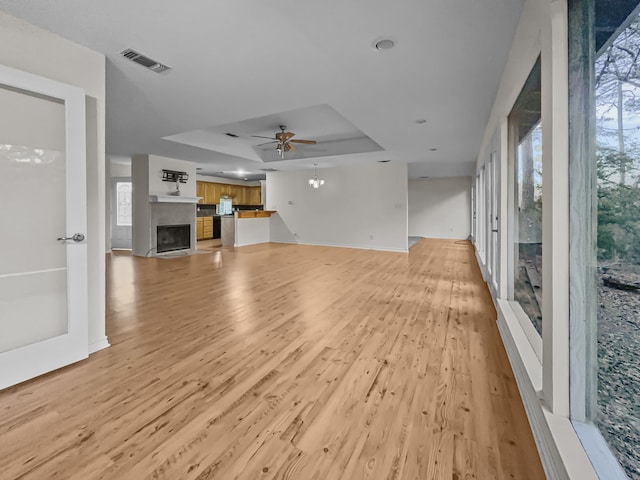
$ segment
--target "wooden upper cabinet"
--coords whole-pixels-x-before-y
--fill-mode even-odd
[[[211,204],[215,204],[219,203],[219,195],[216,199],[216,192],[215,185],[217,184],[212,183],[208,183],[207,186],[207,203]]]
[[[218,204],[221,196],[227,195],[233,199],[233,204],[240,205],[261,205],[261,186],[251,186],[224,184],[211,182],[196,181],[196,196],[203,197],[198,203],[211,204]]]
[[[197,181],[196,184],[196,196],[198,197],[202,197],[199,201],[198,203],[207,203],[206,201],[205,188],[206,183],[204,182]]]
[[[260,205],[261,203],[261,188],[262,187],[259,186],[255,187],[250,187],[251,189],[249,193],[250,195],[249,204],[252,205]]]

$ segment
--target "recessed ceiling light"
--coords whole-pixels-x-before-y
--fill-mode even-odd
[[[415,123],[418,124],[425,124],[426,122],[426,120],[424,119],[417,119]]]
[[[248,181],[248,178],[246,177],[243,179],[246,181]]]
[[[391,161],[389,160],[379,160],[378,163],[388,163]]]
[[[429,150],[433,152],[433,151],[437,151],[437,148],[430,148]]]
[[[391,49],[395,46],[395,42],[393,40],[386,38],[382,38],[384,39],[377,40],[374,44],[375,48],[380,51],[390,50]]]

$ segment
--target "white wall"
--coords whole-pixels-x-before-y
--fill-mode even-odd
[[[431,238],[466,239],[470,236],[471,212],[471,202],[470,195],[471,177],[452,177],[450,178],[438,178],[409,180],[408,187],[408,227],[409,235]]]
[[[407,251],[407,165],[377,164],[372,166],[345,168],[318,169],[318,176],[327,182],[317,190],[309,186],[308,181],[313,175],[313,170],[304,170],[267,173],[267,209],[278,211],[271,218],[271,241],[280,242],[315,244],[398,251]]]
[[[196,197],[196,168],[193,162],[152,155],[148,155],[149,168],[148,175],[149,195],[165,195],[176,190],[176,183],[162,181],[162,169],[186,172],[189,176],[187,183],[180,183],[181,196]]]
[[[109,172],[111,177],[131,177],[131,165],[122,164],[111,161],[109,168]]]
[[[234,219],[235,229],[235,241],[234,246],[238,247],[242,246],[251,245],[262,243],[266,243],[270,241],[270,218],[237,218]]]
[[[87,97],[87,230],[88,260],[89,330],[89,344],[90,352],[108,346],[105,334],[105,186],[104,168],[105,160],[105,59],[103,55],[76,44],[25,22],[0,12],[0,64],[76,86],[85,90]]]
[[[149,248],[150,240],[149,226],[150,222],[149,189],[149,163],[147,155],[134,155],[132,159],[131,173],[132,179],[132,254],[139,256],[145,256]]]

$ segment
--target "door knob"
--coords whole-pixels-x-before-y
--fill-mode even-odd
[[[75,242],[81,242],[85,239],[85,235],[81,233],[77,233],[70,237],[60,237],[56,239],[59,241],[67,241],[71,240]]]

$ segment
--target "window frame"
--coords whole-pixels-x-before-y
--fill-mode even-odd
[[[570,253],[569,257],[570,317],[569,327],[570,375],[570,420],[595,470],[600,477],[615,480],[629,479],[594,422],[597,411],[598,341],[598,314],[596,273],[597,263],[597,182],[595,154],[596,129],[595,124],[595,86],[592,73],[597,55],[595,48],[595,0],[568,0],[568,30],[569,46],[568,50],[569,74],[568,83],[572,88],[568,104],[569,130],[569,163]],[[640,12],[640,1],[632,12],[611,37],[615,38]]]
[[[507,300],[528,341],[541,364],[543,363],[543,336],[538,333],[531,320],[515,297],[515,266],[519,259],[515,239],[518,228],[518,216],[516,204],[517,174],[517,152],[519,143],[517,137],[517,126],[511,121],[511,117],[520,96],[525,89],[531,75],[539,62],[541,81],[542,83],[542,52],[539,52],[529,70],[526,78],[518,92],[506,120],[507,128],[507,215],[508,219],[507,250]],[[543,123],[542,139],[543,151],[543,167],[542,172],[543,198],[542,207],[544,212],[546,198],[544,194],[545,177],[545,132]],[[543,275],[546,269],[544,267],[545,260],[544,232],[548,228],[542,214],[542,227]],[[543,327],[544,333],[544,311],[541,307]],[[543,306],[545,291],[543,287]],[[539,122],[542,122],[542,115]]]

